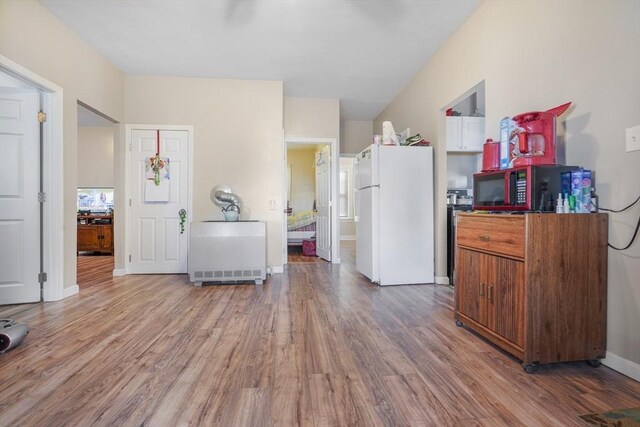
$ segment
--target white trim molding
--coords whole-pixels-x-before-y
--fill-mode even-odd
[[[603,364],[614,370],[623,374],[640,382],[640,364],[634,362],[630,360],[626,359],[611,352],[607,351],[606,354],[606,358],[601,360]]]
[[[441,285],[448,285],[450,284],[449,277],[447,276],[435,276],[435,283]]]
[[[116,277],[123,276],[127,275],[126,269],[114,269],[113,272],[113,276]]]
[[[63,299],[79,293],[79,286],[76,284],[71,286],[63,288]]]
[[[269,266],[268,271],[269,269],[269,274],[283,274],[284,270],[283,266],[281,265],[277,266]]]

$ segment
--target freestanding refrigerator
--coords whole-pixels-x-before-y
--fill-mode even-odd
[[[372,145],[358,154],[355,162],[356,214],[356,269],[372,281],[382,286],[392,285],[434,283],[434,223],[433,200],[433,147],[388,146]]]

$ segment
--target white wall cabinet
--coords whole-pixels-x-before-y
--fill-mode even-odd
[[[447,116],[446,119],[447,145],[447,152],[482,152],[482,148],[485,141],[485,117],[480,117]]]

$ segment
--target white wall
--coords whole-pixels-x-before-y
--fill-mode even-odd
[[[64,229],[73,231],[64,233],[64,287],[70,287],[76,284],[76,235],[77,141],[77,101],[79,100],[118,121],[123,118],[123,73],[111,64],[95,50],[79,38],[36,1],[30,0],[13,1],[3,0],[0,4],[0,54],[33,72],[63,88],[63,145],[63,164],[58,166],[64,171]]]
[[[209,194],[212,187],[218,184],[228,185],[242,198],[244,209],[240,218],[267,221],[268,251],[268,265],[282,266],[282,199],[284,158],[282,133],[283,119],[283,84],[279,81],[253,81],[168,77],[126,76],[125,118],[127,123],[136,124],[194,125],[193,182],[193,221],[199,221],[223,218],[221,211],[210,201]],[[269,210],[269,199],[277,200],[276,210]]]
[[[338,99],[302,98],[284,97],[284,118],[285,136],[290,137],[313,138],[336,138],[339,142],[340,134],[340,129],[339,116],[340,112]]]
[[[356,154],[360,152],[373,142],[373,121],[343,121],[341,128],[341,145],[340,150],[341,154]]]
[[[497,136],[500,118],[532,110],[545,110],[571,100],[574,106],[559,120],[559,133],[566,127],[568,164],[577,164],[596,171],[596,186],[601,205],[618,208],[628,205],[640,194],[640,151],[625,153],[625,128],[640,124],[640,1],[562,1],[556,2],[487,0],[478,9],[422,69],[376,120],[374,129],[380,131],[382,120],[392,120],[396,129],[410,127],[434,143],[436,154],[436,262],[436,276],[446,276],[446,209],[445,204],[446,178],[446,153],[439,116],[444,106],[483,80],[485,84],[487,136]],[[633,247],[623,252],[609,250],[608,297],[608,315],[607,324],[609,361],[618,357],[638,372],[640,361],[640,288],[640,244],[637,240]],[[628,213],[610,215],[609,242],[622,247],[630,240],[640,211],[640,206],[636,206]]]
[[[114,127],[79,127],[78,132],[78,187],[114,187]]]

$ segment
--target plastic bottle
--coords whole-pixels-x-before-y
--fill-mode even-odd
[[[556,203],[556,213],[564,213],[564,209],[562,195],[563,194],[559,193],[558,196]]]
[[[566,213],[570,213],[569,201],[569,197],[567,193],[565,193],[564,196],[563,212]]]
[[[570,195],[569,198],[569,209],[570,213],[576,213],[576,199],[574,195]]]

